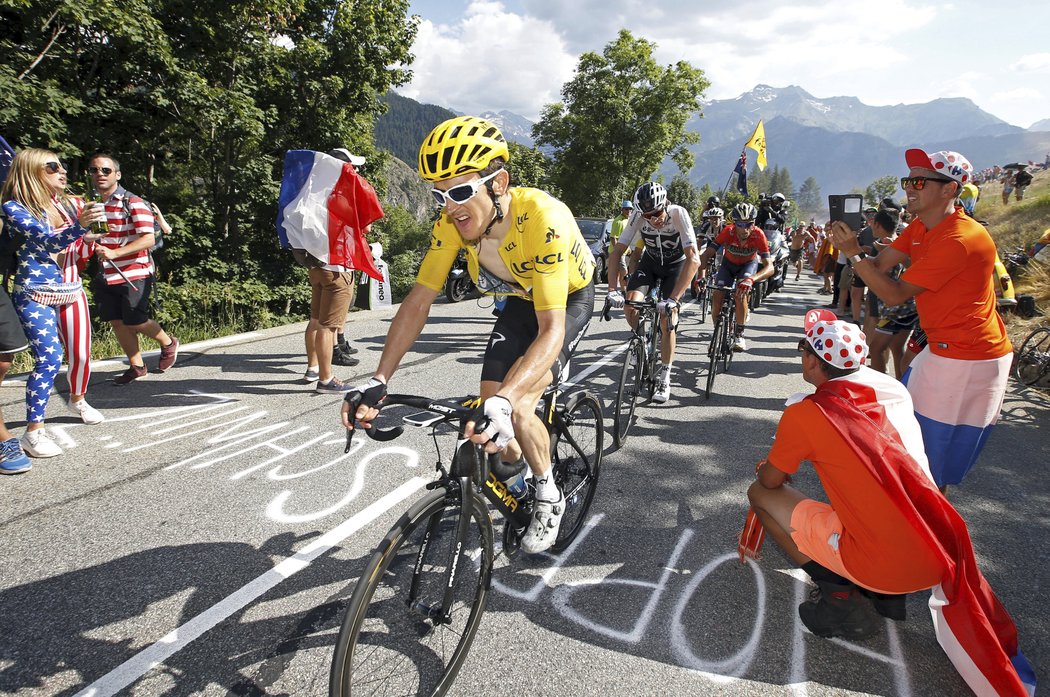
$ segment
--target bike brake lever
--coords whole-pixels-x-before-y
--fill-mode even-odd
[[[604,321],[611,321],[611,309],[610,304],[608,298],[606,298],[602,312],[601,316]]]

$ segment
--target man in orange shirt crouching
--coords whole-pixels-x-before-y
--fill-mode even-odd
[[[877,632],[880,622],[873,609],[892,619],[904,620],[904,594],[932,588],[930,607],[938,640],[966,683],[978,694],[1026,695],[1026,685],[1035,686],[1035,673],[1018,648],[1015,625],[979,571],[964,521],[934,485],[924,451],[922,435],[907,388],[893,378],[864,366],[868,352],[863,332],[852,323],[840,321],[828,310],[809,310],[805,320],[805,336],[799,343],[803,378],[816,388],[814,394],[791,397],[778,425],[774,444],[747,493],[753,510],[740,545],[741,556],[757,557],[763,526],[785,553],[815,580],[817,588],[797,610],[804,625],[817,636],[863,639]],[[803,460],[812,462],[830,503],[809,499],[787,482]]]

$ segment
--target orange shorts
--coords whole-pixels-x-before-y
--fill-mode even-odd
[[[880,593],[893,593],[858,582],[844,567],[838,548],[838,542],[842,532],[842,525],[838,515],[829,504],[806,498],[796,506],[792,513],[790,524],[792,530],[790,534],[801,552],[819,564],[856,584]]]

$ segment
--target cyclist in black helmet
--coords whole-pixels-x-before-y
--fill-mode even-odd
[[[659,403],[666,402],[670,394],[670,379],[675,347],[675,330],[680,299],[688,288],[699,264],[696,238],[688,211],[679,205],[668,204],[666,189],[658,182],[649,182],[639,187],[635,196],[635,211],[613,249],[609,262],[610,268],[616,268],[623,253],[640,238],[645,246],[638,267],[627,282],[627,300],[641,301],[653,286],[659,286],[663,295],[660,308],[663,325],[661,353],[661,366],[653,401]],[[610,276],[608,297],[612,307],[623,307],[625,296],[618,287],[618,280]],[[637,321],[637,312],[628,307],[624,312],[633,328]]]

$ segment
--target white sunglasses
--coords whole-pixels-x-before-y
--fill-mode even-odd
[[[449,200],[457,204],[464,204],[476,195],[477,191],[487,182],[504,170],[501,168],[488,176],[453,187],[445,191],[432,187],[431,192],[437,204],[441,207],[446,206]]]

